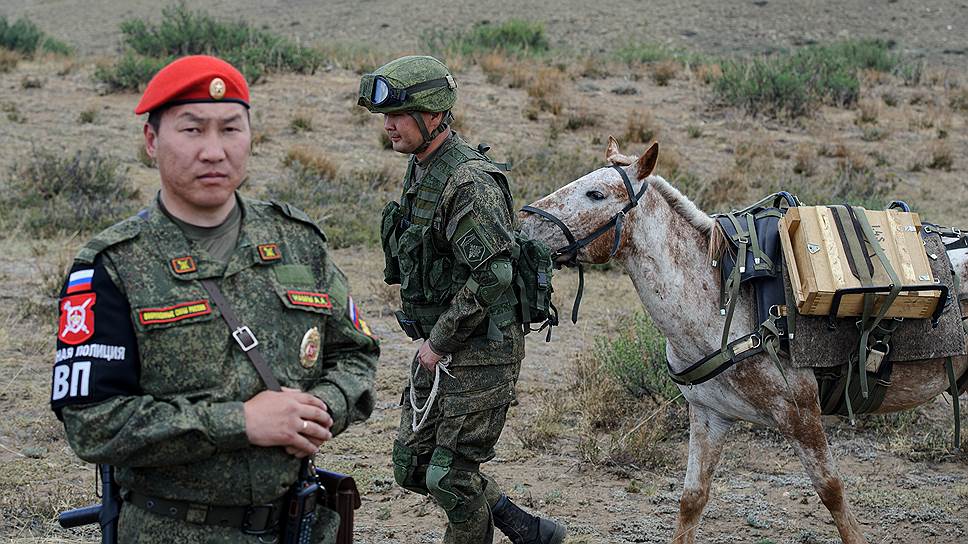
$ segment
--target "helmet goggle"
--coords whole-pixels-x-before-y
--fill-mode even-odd
[[[452,89],[456,89],[457,85],[451,74],[445,77],[418,83],[402,89],[394,87],[385,77],[368,74],[361,79],[359,102],[362,106],[369,102],[371,106],[389,108],[402,106],[412,94],[427,90],[446,87]]]

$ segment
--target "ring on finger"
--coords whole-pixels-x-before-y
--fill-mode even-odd
[[[302,422],[302,431],[304,431],[307,429],[308,425],[308,421],[304,420]]]

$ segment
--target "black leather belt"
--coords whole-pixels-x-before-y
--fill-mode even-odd
[[[278,526],[283,509],[283,498],[268,504],[253,506],[219,506],[149,497],[136,492],[130,492],[125,501],[154,514],[196,524],[238,528],[245,534],[264,534],[274,531]]]

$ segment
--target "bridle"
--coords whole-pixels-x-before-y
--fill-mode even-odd
[[[582,239],[577,240],[565,223],[551,213],[529,205],[523,207],[521,211],[535,214],[550,221],[558,227],[568,241],[568,245],[553,251],[551,258],[558,264],[557,259],[563,256],[570,255],[569,259],[559,264],[569,267],[577,267],[579,274],[579,284],[571,318],[573,323],[577,322],[578,311],[584,288],[584,281],[583,264],[577,260],[578,252],[592,243],[606,233],[614,228],[614,237],[613,246],[609,255],[609,259],[615,256],[619,248],[622,230],[626,214],[638,205],[640,200],[649,187],[648,181],[644,181],[639,191],[635,192],[631,181],[625,169],[618,165],[611,165],[622,177],[629,201],[626,205],[607,222]]]

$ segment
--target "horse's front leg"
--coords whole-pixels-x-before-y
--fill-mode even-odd
[[[800,401],[799,411],[791,402],[776,414],[778,429],[791,443],[808,474],[817,493],[823,503],[831,513],[843,543],[848,544],[867,544],[858,522],[848,506],[845,496],[843,483],[837,472],[821,421],[821,412],[817,398],[816,388],[814,384],[812,393],[807,386],[797,396]]]
[[[705,407],[691,403],[689,407],[690,421],[690,433],[688,462],[675,535],[673,540],[674,544],[693,544],[695,540],[695,533],[708,500],[711,480],[721,456],[725,436],[732,423]]]

